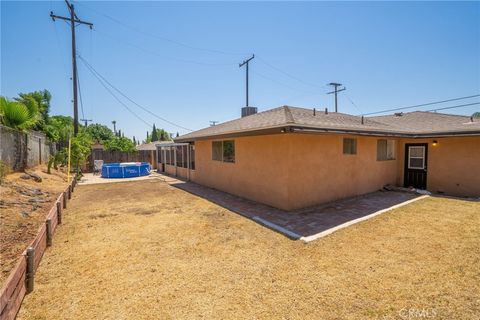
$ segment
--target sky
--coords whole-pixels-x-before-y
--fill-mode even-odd
[[[473,95],[480,93],[480,2],[153,2],[123,2],[73,1],[78,18],[95,24],[93,30],[84,25],[77,26],[78,70],[83,109],[79,106],[79,116],[110,126],[113,119],[126,136],[143,140],[153,124],[170,132],[182,134],[211,125],[210,121],[222,122],[238,118],[245,103],[245,69],[238,64],[255,53],[255,57],[250,63],[250,105],[261,111],[284,105],[333,110],[334,98],[327,83],[340,82],[347,88],[339,94],[339,112],[359,114]],[[50,19],[49,12],[66,17],[68,10],[64,1],[13,2],[1,0],[1,95],[13,98],[19,93],[47,89],[52,93],[52,114],[73,115],[72,96],[70,26],[64,21]],[[114,89],[110,89],[124,104],[119,103],[102,85],[93,74],[94,70],[132,101],[127,100]],[[422,110],[479,102],[477,97],[417,109]],[[480,104],[440,112],[470,115],[480,109]],[[152,112],[154,116],[130,101]]]

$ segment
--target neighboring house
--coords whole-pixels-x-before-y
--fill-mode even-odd
[[[144,143],[136,146],[136,150],[144,153],[148,153],[148,157],[146,157],[150,160],[148,161],[151,165],[153,169],[157,169],[158,162],[157,159],[156,146],[164,144],[169,142],[159,141],[154,141],[156,142]]]
[[[203,129],[176,138],[175,143],[158,146],[160,170],[213,188],[286,210],[291,210],[375,191],[387,184],[426,189],[436,192],[460,196],[480,197],[480,119],[463,116],[426,112],[414,112],[367,118],[345,114],[284,106]]]

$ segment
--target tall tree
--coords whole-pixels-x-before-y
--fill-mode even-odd
[[[152,142],[158,141],[159,139],[158,132],[155,126],[155,124],[153,124],[151,139]]]

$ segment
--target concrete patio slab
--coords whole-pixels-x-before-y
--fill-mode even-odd
[[[101,184],[108,183],[129,182],[132,181],[137,181],[153,179],[164,179],[164,176],[153,171],[149,174],[151,175],[146,176],[127,178],[102,178],[101,175],[95,175],[92,173],[85,173],[81,179],[78,183],[80,185]]]
[[[356,197],[340,200],[322,205],[294,211],[285,211],[252,201],[191,182],[182,181],[170,176],[161,175],[165,181],[171,185],[201,197],[255,221],[269,228],[279,232],[292,239],[298,239],[309,242],[356,223],[360,222],[401,206],[426,197],[411,193],[394,191],[379,191]]]

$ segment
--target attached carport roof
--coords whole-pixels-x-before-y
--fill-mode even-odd
[[[347,114],[322,111],[288,106],[283,106],[252,115],[223,123],[196,131],[176,138],[175,142],[185,142],[205,139],[287,132],[314,132],[347,133],[365,135],[419,137],[433,137],[463,135],[480,135],[480,119],[461,116],[419,111],[386,116],[368,117],[355,116]]]

